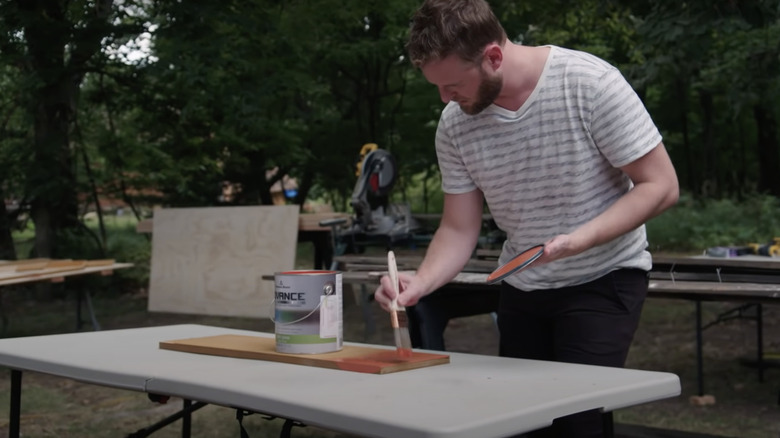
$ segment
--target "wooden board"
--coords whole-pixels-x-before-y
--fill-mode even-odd
[[[296,250],[299,206],[261,206],[155,209],[148,310],[158,312],[263,318],[268,318],[272,307],[274,283],[262,280],[262,274],[294,269]]]
[[[59,260],[39,259],[34,262],[26,263],[0,263],[0,286],[27,283],[41,281],[49,281],[56,282],[63,281],[66,277],[98,273],[102,275],[111,275],[115,269],[122,269],[134,266],[128,263],[117,263],[112,259],[88,260]]]
[[[86,260],[76,260],[67,259],[63,260],[50,260],[37,263],[32,263],[16,266],[16,272],[22,272],[41,271],[47,269],[59,270],[63,271],[68,270],[75,270],[82,269],[87,266],[86,264]]]
[[[74,260],[62,259],[58,260],[50,259],[35,259],[30,261],[8,262],[0,264],[0,284],[9,284],[24,283],[25,280],[34,281],[38,279],[59,279],[63,277],[65,273],[78,274],[82,272],[91,274],[94,270],[85,271],[89,268],[99,267],[105,267],[109,270],[117,263],[112,259],[90,260]]]
[[[4,268],[12,266],[17,266],[31,264],[35,264],[46,261],[51,260],[47,258],[32,258],[34,259],[10,260],[0,260],[0,268]]]
[[[411,358],[400,358],[396,351],[370,347],[348,346],[337,352],[318,354],[291,354],[275,352],[275,338],[240,335],[220,335],[216,336],[159,342],[159,348],[184,352],[271,361],[349,371],[377,374],[384,374],[449,363],[449,355],[414,352]]]

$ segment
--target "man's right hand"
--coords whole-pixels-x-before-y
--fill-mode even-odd
[[[399,293],[397,304],[404,307],[416,304],[426,293],[416,276],[403,272],[399,272],[399,285],[400,295]],[[380,284],[375,293],[375,299],[386,311],[390,311],[390,303],[395,297],[395,293],[389,277],[386,275],[381,278]]]

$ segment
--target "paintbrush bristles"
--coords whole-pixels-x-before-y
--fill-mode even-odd
[[[407,314],[405,310],[399,310],[395,312],[393,312],[395,321],[398,327],[408,327],[408,319]]]
[[[396,312],[396,315],[399,327],[394,330],[396,334],[396,343],[399,356],[404,357],[412,357],[412,344],[408,327],[408,320],[406,311],[403,309]]]

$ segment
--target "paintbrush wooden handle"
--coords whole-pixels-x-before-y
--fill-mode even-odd
[[[397,299],[400,292],[400,288],[396,261],[393,251],[388,251],[388,273],[395,295],[390,305],[391,323],[394,330],[395,341],[399,357],[404,358],[413,357],[412,346],[409,332],[408,321],[405,308],[398,306]]]
[[[392,284],[395,295],[391,303],[391,307],[393,311],[398,310],[397,299],[400,292],[397,266],[395,256],[393,251],[388,251],[388,273],[390,280]]]

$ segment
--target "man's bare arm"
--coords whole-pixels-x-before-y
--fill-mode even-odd
[[[643,157],[621,168],[634,183],[633,189],[627,193],[601,214],[567,235],[556,236],[546,243],[545,253],[540,262],[547,262],[574,255],[607,242],[636,228],[675,204],[679,197],[679,187],[675,170],[663,144],[659,143],[656,147]]]

